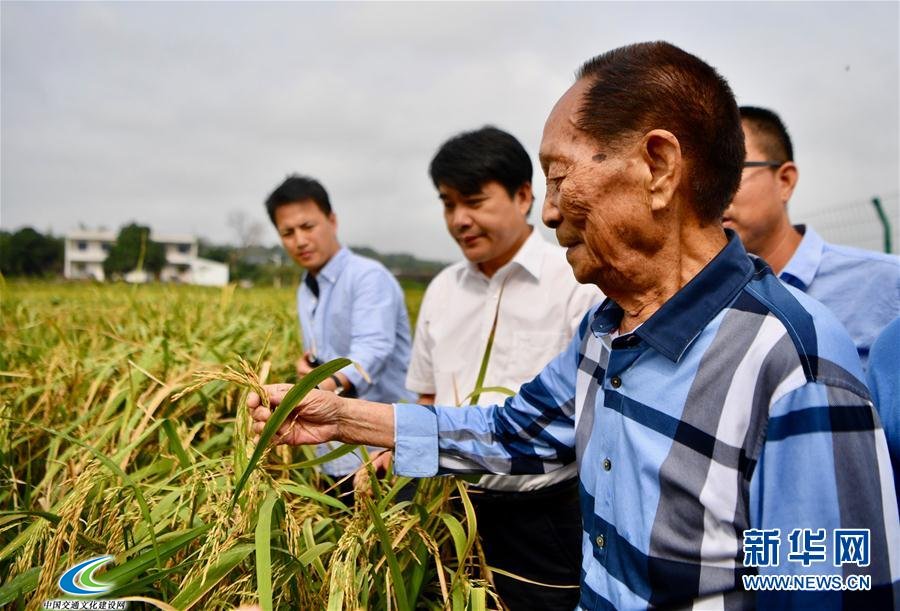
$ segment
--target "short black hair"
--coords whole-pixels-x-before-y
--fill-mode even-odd
[[[511,134],[492,126],[485,126],[480,129],[461,133],[451,138],[441,145],[430,164],[429,170],[430,176],[436,189],[442,184],[457,190],[464,195],[471,195],[480,191],[484,184],[491,181],[497,181],[503,186],[511,198],[524,184],[532,182],[533,166],[528,154],[520,142]]]
[[[275,211],[280,206],[309,200],[313,201],[326,217],[331,215],[332,209],[328,195],[321,183],[311,177],[295,174],[291,174],[266,198],[265,205],[270,219],[275,225]]]
[[[766,160],[783,163],[789,161],[793,161],[793,149],[791,139],[787,130],[780,117],[774,112],[765,108],[749,106],[741,106],[739,109],[742,120],[746,122],[757,137],[755,141],[766,156]]]
[[[687,185],[699,218],[708,223],[719,219],[739,186],[745,154],[744,141],[737,104],[728,83],[709,65],[697,57],[667,42],[647,42],[617,48],[588,60],[577,73],[577,79],[590,79],[577,120],[577,126],[600,142],[613,147],[632,137],[637,137],[653,129],[666,129],[678,139],[686,161]]]

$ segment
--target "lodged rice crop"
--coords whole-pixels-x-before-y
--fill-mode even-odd
[[[165,285],[134,286],[51,283],[5,283],[0,291],[0,607],[38,609],[45,600],[65,598],[57,584],[60,574],[84,559],[109,554],[115,558],[97,578],[112,587],[99,598],[132,598],[131,608],[230,609],[243,604],[258,604],[264,609],[455,609],[496,607],[477,543],[474,517],[463,483],[447,477],[420,481],[413,502],[394,500],[405,479],[374,480],[372,494],[353,507],[330,493],[335,483],[314,469],[318,461],[308,448],[256,446],[244,401],[248,392],[265,382],[293,380],[293,364],[300,350],[293,292],[288,289],[219,289]],[[412,316],[417,312],[422,288],[405,288]]]

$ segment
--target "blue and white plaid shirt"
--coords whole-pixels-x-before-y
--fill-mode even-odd
[[[859,360],[847,333],[824,306],[779,282],[762,260],[748,257],[733,232],[728,244],[707,267],[634,332],[612,339],[624,312],[610,299],[589,311],[569,347],[504,405],[477,410],[397,404],[395,466],[400,474],[419,477],[452,472],[540,473],[578,462],[584,527],[581,608],[630,609],[661,606],[709,609],[790,608],[891,608],[900,579],[900,529],[886,441],[863,382]],[[825,529],[830,544],[834,529],[870,529],[869,566],[833,566],[833,562],[787,562],[788,536],[797,528]],[[865,592],[744,591],[742,576],[756,574],[871,575],[872,590]],[[772,567],[744,566],[744,531],[779,529],[781,554]]]

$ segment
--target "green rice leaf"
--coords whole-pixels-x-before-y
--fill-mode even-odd
[[[308,550],[316,545],[316,540],[312,525],[312,518],[308,518],[302,523],[301,530],[304,544],[305,544]],[[312,562],[313,568],[318,574],[320,578],[324,579],[326,571],[324,565],[318,557],[314,557]]]
[[[163,420],[162,427],[167,437],[169,443],[169,447],[177,457],[182,468],[187,468],[192,464],[183,446],[172,421],[168,418]]]
[[[272,469],[280,469],[284,470],[308,468],[329,462],[352,452],[356,450],[360,446],[351,444],[341,444],[337,448],[321,456],[298,462],[285,465],[273,465]]]
[[[238,483],[235,487],[231,504],[232,509],[237,501],[250,475],[257,465],[263,453],[269,445],[282,425],[294,409],[307,394],[320,383],[351,363],[350,359],[338,358],[317,367],[291,388],[271,415],[260,435],[257,445]]]
[[[348,506],[333,496],[321,492],[308,485],[302,484],[286,483],[282,483],[281,486],[284,490],[291,492],[296,495],[314,500],[322,504],[344,511],[349,511]]]
[[[485,611],[487,607],[486,594],[485,588],[481,587],[472,587],[470,593],[469,611]]]
[[[0,587],[0,607],[14,601],[20,596],[31,592],[37,588],[39,578],[42,567],[34,567],[22,573]]]
[[[41,517],[54,524],[58,524],[60,517],[54,513],[35,510],[14,510],[12,511],[0,511],[0,516],[4,516],[0,520],[0,525],[3,525],[9,522],[15,521],[20,516],[30,516]]]
[[[500,386],[495,386],[481,387],[479,386],[463,399],[464,402],[472,399],[477,400],[481,393],[496,393],[508,396],[515,396],[516,392],[506,387]]]
[[[307,566],[315,560],[320,558],[336,546],[331,542],[324,542],[315,545],[309,548],[297,557],[297,561],[301,563],[303,566]]]
[[[139,505],[142,516],[146,522],[156,555],[157,565],[161,567],[161,561],[153,522],[147,502],[141,490],[133,480],[114,462],[93,447],[75,438],[54,429],[36,423],[0,416],[0,419],[7,419],[11,421],[41,429],[50,434],[64,438],[68,442],[82,447],[90,452],[105,466],[122,480],[124,484],[131,488]]]
[[[206,579],[201,580],[202,576],[198,576],[192,581],[186,584],[182,584],[182,588],[179,594],[169,603],[176,608],[185,610],[190,608],[202,599],[203,595],[229,574],[235,567],[249,556],[254,550],[254,546],[250,544],[238,544],[233,547],[221,553],[211,565],[206,573]]]
[[[269,489],[259,511],[257,524],[255,530],[256,567],[257,585],[259,596],[259,603],[263,611],[272,611],[273,606],[271,550],[272,526],[272,511],[279,498],[275,491]]]
[[[467,537],[464,529],[456,517],[451,514],[445,513],[441,513],[440,518],[450,532],[457,558],[460,563],[464,562],[466,553]]]
[[[126,587],[129,583],[152,567],[155,559],[154,554],[144,552],[135,556],[125,562],[107,570],[103,579],[109,583],[120,584],[122,588]],[[160,557],[165,560],[175,555],[178,551],[210,530],[213,526],[209,524],[176,533],[168,533],[160,537]],[[140,551],[140,548],[133,548],[128,552]],[[115,595],[116,590],[112,590],[109,595]]]
[[[381,542],[383,552],[388,564],[398,609],[401,611],[408,611],[412,609],[407,599],[407,594],[405,588],[405,580],[396,555],[393,549],[392,541],[380,513],[378,513],[375,506],[367,497],[364,502],[372,518],[373,525],[378,535]],[[389,594],[385,592],[386,597]]]
[[[466,597],[464,588],[465,586],[464,582],[460,580],[456,580],[455,585],[451,593],[451,604],[453,611],[466,611]]]
[[[0,561],[4,560],[10,556],[26,543],[37,529],[40,521],[33,521],[0,551]]]
[[[475,385],[476,391],[470,394],[470,405],[477,405],[480,395],[477,389],[483,387],[484,382],[491,354],[499,317],[499,311],[505,286],[505,280],[500,289],[492,324],[486,344]]]

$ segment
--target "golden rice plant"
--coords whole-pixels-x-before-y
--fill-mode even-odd
[[[100,578],[114,587],[103,598],[134,598],[130,608],[231,609],[242,604],[258,604],[264,609],[464,609],[495,605],[478,552],[473,514],[463,484],[445,477],[420,481],[414,501],[396,502],[396,494],[408,479],[374,481],[372,495],[353,508],[327,492],[335,483],[314,468],[320,462],[308,448],[274,448],[252,439],[245,400],[248,391],[267,381],[291,380],[299,345],[293,292],[289,289],[254,289],[7,282],[0,283],[0,607],[39,609],[44,600],[64,598],[56,583],[60,574],[81,560],[110,553],[115,558]],[[406,290],[412,313],[416,313],[422,290]],[[315,374],[327,375],[328,363]]]

